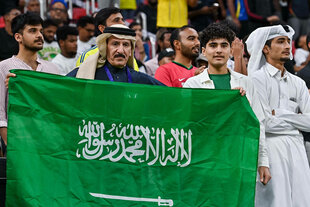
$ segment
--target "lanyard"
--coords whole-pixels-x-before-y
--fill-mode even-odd
[[[104,68],[107,75],[110,81],[114,81],[114,80],[110,71],[107,66],[106,64],[104,67]],[[128,83],[132,83],[132,77],[130,73],[129,68],[126,66],[127,73]]]

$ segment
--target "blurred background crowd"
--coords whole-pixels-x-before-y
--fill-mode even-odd
[[[45,44],[42,50],[38,52],[40,58],[51,61],[60,53],[70,59],[60,64],[58,60],[53,60],[63,68],[62,73],[64,74],[75,68],[75,63],[79,56],[96,44],[95,37],[99,34],[95,19],[96,14],[100,9],[113,6],[121,9],[125,24],[136,31],[136,44],[135,55],[140,71],[153,76],[159,65],[171,61],[173,57],[173,52],[166,51],[170,46],[169,38],[173,29],[189,24],[193,26],[199,33],[211,23],[220,21],[227,25],[236,33],[238,38],[233,45],[236,50],[240,47],[244,47],[242,43],[252,31],[259,27],[282,23],[290,24],[295,31],[293,48],[294,60],[288,63],[287,69],[293,73],[298,72],[308,63],[310,59],[306,41],[306,36],[309,31],[310,23],[309,0],[0,0],[1,7],[0,12],[0,61],[11,57],[18,53],[18,45],[13,36],[11,29],[11,22],[14,17],[24,12],[36,12],[44,19],[43,32]],[[195,61],[196,67],[200,64],[207,64],[207,60],[203,56],[199,56]],[[247,61],[248,55],[245,49],[243,56]],[[161,63],[158,62],[158,54],[163,51],[160,57]]]

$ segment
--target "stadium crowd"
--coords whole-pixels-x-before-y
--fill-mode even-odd
[[[270,206],[305,207],[310,206],[310,171],[309,167],[310,151],[310,23],[310,1],[304,0],[143,0],[105,1],[105,7],[100,8],[99,0],[95,11],[89,15],[84,15],[83,1],[73,1],[75,9],[81,6],[70,19],[68,2],[64,0],[54,0],[50,2],[46,16],[42,19],[40,15],[40,0],[35,0],[5,2],[1,8],[0,30],[0,115],[1,156],[5,157],[7,141],[7,108],[8,80],[16,76],[8,71],[17,68],[57,74],[71,77],[178,87],[239,90],[242,96],[246,96],[260,123],[260,138],[258,164],[259,180],[256,193],[256,206]]]

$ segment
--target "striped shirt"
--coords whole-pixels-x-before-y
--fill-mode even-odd
[[[0,63],[0,127],[7,127],[7,110],[8,92],[7,88],[5,86],[5,80],[7,75],[11,69],[16,69],[33,70],[31,67],[21,60],[15,56],[12,56],[12,57],[1,62]],[[43,72],[55,74],[59,74],[59,71],[56,65],[47,61],[38,58],[37,60],[38,64],[36,71],[41,72]]]

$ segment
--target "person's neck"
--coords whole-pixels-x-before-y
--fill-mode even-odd
[[[285,71],[284,62],[277,62],[269,60],[267,60],[268,63],[276,68],[281,71],[281,76],[283,76]]]
[[[20,49],[20,50],[16,57],[24,62],[28,65],[34,70],[36,70],[38,65],[37,58],[37,52],[32,51],[21,48]]]
[[[183,65],[187,67],[188,68],[190,68],[192,65],[192,60],[184,56],[180,55],[176,55],[174,61]]]
[[[5,29],[7,33],[11,36],[13,36],[13,34],[11,29],[11,25],[12,24],[9,23],[5,24]]]
[[[208,73],[211,74],[216,74],[214,75],[221,74],[227,74],[229,72],[227,68],[227,65],[226,64],[220,67],[217,67],[213,66],[210,64],[208,68]]]
[[[67,58],[73,58],[76,56],[74,55],[73,55],[66,53],[62,51],[61,50],[61,55],[62,55]]]
[[[122,66],[114,66],[110,63],[109,63],[107,59],[106,64],[107,65],[109,69],[116,70],[120,70],[124,68],[125,68],[125,66],[121,67]]]

